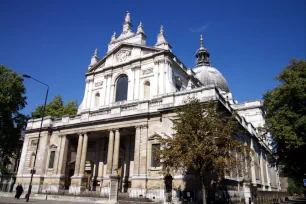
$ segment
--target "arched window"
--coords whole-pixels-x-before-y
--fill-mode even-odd
[[[95,108],[98,108],[99,106],[100,99],[100,95],[101,94],[97,93],[95,95]]]
[[[148,81],[147,80],[144,84],[144,99],[149,99],[150,97],[150,82]]]
[[[128,77],[125,75],[123,75],[119,77],[116,84],[116,93],[115,102],[120,101],[128,100],[127,99],[128,83]]]

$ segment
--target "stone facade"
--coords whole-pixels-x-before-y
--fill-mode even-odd
[[[271,148],[266,140],[261,140],[258,128],[264,124],[264,120],[260,102],[238,104],[233,98],[221,73],[211,74],[209,79],[205,78],[205,83],[197,78],[197,74],[192,69],[188,68],[172,53],[170,44],[166,40],[162,26],[155,47],[146,46],[146,37],[142,23],[138,27],[137,32],[133,34],[128,12],[123,25],[123,30],[118,38],[115,32],[108,46],[108,53],[100,60],[96,49],[87,71],[84,97],[76,116],[66,116],[59,118],[45,117],[38,152],[32,192],[45,191],[58,192],[65,189],[70,193],[76,195],[88,190],[97,191],[103,196],[116,196],[114,189],[120,192],[126,192],[131,197],[145,197],[155,200],[165,200],[165,184],[160,165],[156,164],[152,151],[153,145],[158,145],[158,137],[169,137],[173,135],[172,120],[175,116],[173,109],[182,104],[187,97],[196,97],[202,102],[214,100],[230,111],[237,110],[239,114],[237,119],[248,132],[243,136],[245,143],[257,152],[254,156],[249,181],[246,176],[232,173],[226,177],[229,182],[228,189],[232,197],[249,199],[252,185],[264,190],[280,190],[278,172],[271,162]],[[16,183],[23,183],[27,191],[36,146],[41,119],[33,119],[28,122]],[[183,190],[191,191],[195,199],[201,199],[201,186],[198,179],[192,175],[183,176],[178,171],[172,181],[172,191],[173,199],[180,197]],[[201,39],[201,47],[198,52],[197,57],[204,53],[205,67],[197,66],[197,73],[207,73],[201,70],[210,66],[207,51],[204,47]],[[223,80],[220,88],[218,79]]]

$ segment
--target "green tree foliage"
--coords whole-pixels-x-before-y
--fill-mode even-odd
[[[73,100],[69,100],[65,106],[62,97],[59,95],[58,95],[54,97],[54,98],[51,102],[46,105],[45,114],[45,116],[51,116],[60,117],[66,115],[76,115],[78,107],[77,106],[77,101]],[[43,105],[39,105],[33,113],[32,111],[32,118],[40,118],[42,113],[43,107]]]
[[[159,139],[163,148],[157,152],[162,162],[164,175],[171,174],[176,171],[182,171],[186,173],[191,172],[197,175],[201,179],[203,194],[203,203],[206,203],[205,195],[207,190],[209,196],[211,191],[218,185],[224,176],[225,172],[247,169],[242,167],[250,160],[250,149],[237,139],[243,134],[235,117],[227,112],[221,110],[221,106],[217,106],[216,102],[201,103],[198,99],[188,98],[183,106],[177,109],[177,119],[173,120],[174,129],[174,133],[173,137]]]
[[[284,173],[297,179],[303,179],[306,175],[306,160],[300,156],[306,155],[306,79],[306,60],[294,60],[275,78],[281,83],[276,88],[264,94],[264,105],[266,113],[266,129],[271,133],[275,143],[275,148],[279,156],[279,160],[285,164]]]
[[[26,103],[26,98],[24,95],[26,90],[23,84],[23,78],[19,76],[16,72],[14,72],[10,69],[0,64],[0,158],[0,162],[5,164],[9,157],[14,156],[16,144],[21,136],[21,130],[25,128],[26,122],[27,117],[19,112],[25,107]]]
[[[301,195],[299,194],[303,194],[306,190],[306,189],[303,185],[303,182],[301,180],[297,181],[292,179],[289,179],[288,184],[288,188],[287,190],[290,195],[296,194],[294,193]]]

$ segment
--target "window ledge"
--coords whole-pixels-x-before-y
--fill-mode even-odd
[[[159,171],[163,168],[161,167],[151,167],[150,170],[153,171]]]

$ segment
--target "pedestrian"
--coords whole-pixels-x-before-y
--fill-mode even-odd
[[[16,191],[15,198],[18,199],[19,199],[23,192],[23,188],[19,183],[17,187],[16,186]]]

